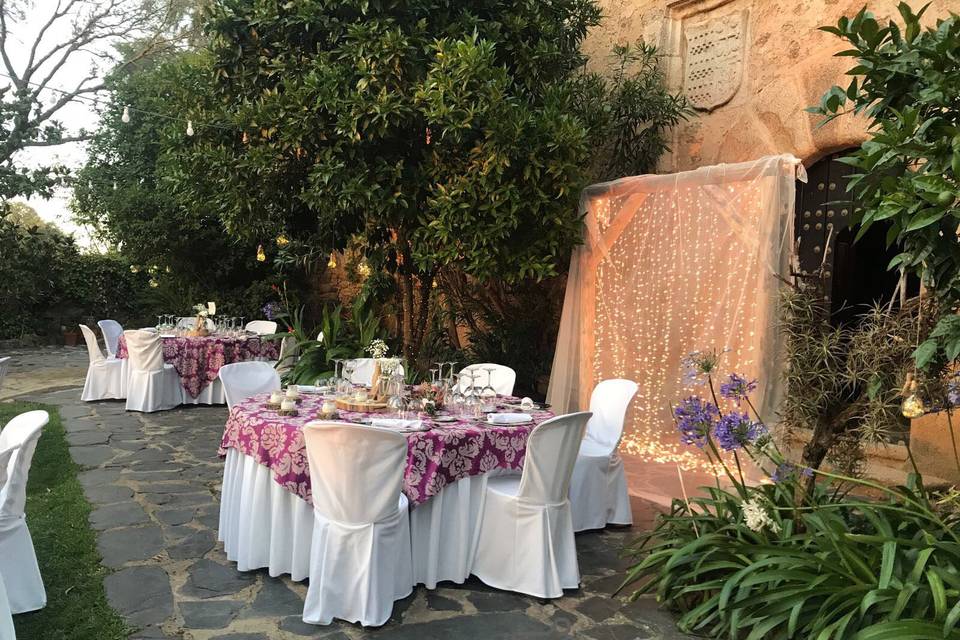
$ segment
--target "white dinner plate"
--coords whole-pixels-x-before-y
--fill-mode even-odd
[[[516,426],[521,426],[530,424],[534,421],[532,418],[519,422],[496,422],[492,421],[488,418],[485,423],[489,426],[507,427]]]
[[[432,422],[441,423],[453,423],[458,421],[457,417],[451,416],[436,416],[432,418]]]

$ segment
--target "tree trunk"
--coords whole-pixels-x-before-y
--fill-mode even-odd
[[[412,360],[414,351],[414,306],[413,283],[413,276],[405,271],[400,274],[401,294],[401,298],[403,314],[402,331],[402,343],[403,357],[410,361]]]
[[[810,440],[803,448],[802,461],[805,466],[811,469],[818,469],[822,464],[830,450],[835,446],[840,438],[848,429],[851,422],[863,408],[858,399],[846,405],[839,413],[832,413],[817,422]],[[815,475],[807,479],[805,489],[808,496],[812,495],[815,484]]]

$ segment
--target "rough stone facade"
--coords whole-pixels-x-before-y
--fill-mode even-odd
[[[613,46],[642,39],[659,45],[671,89],[683,91],[699,108],[696,116],[673,131],[673,152],[661,159],[661,172],[671,172],[715,164],[740,162],[771,154],[792,153],[809,165],[829,153],[860,144],[866,135],[864,122],[850,115],[818,129],[820,118],[803,110],[816,103],[832,85],[849,83],[844,71],[852,66],[852,58],[836,58],[832,55],[845,48],[841,40],[816,28],[835,24],[842,15],[853,16],[864,4],[880,18],[898,17],[896,0],[600,0],[605,16],[603,24],[591,32],[585,45],[594,69],[602,69]],[[924,18],[928,22],[960,10],[960,0],[934,0]],[[910,0],[915,9],[921,6],[919,0]]]

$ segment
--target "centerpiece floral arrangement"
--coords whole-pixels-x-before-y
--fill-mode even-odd
[[[960,495],[954,490],[938,493],[926,488],[916,468],[904,486],[888,487],[872,481],[796,465],[784,456],[750,399],[759,382],[736,373],[719,374],[720,352],[704,351],[688,355],[689,379],[701,383],[704,392],[684,398],[672,410],[680,442],[700,449],[719,474],[716,486],[701,488],[701,494],[674,500],[670,512],[659,516],[653,531],[641,537],[627,551],[636,560],[620,589],[639,583],[633,597],[654,592],[659,601],[679,612],[678,626],[685,632],[715,638],[754,640],[758,638],[888,640],[903,638],[960,638]],[[748,483],[744,469],[748,460],[767,477],[760,482]]]
[[[194,305],[193,310],[196,315],[195,325],[192,334],[202,336],[209,335],[209,331],[207,328],[207,319],[216,315],[216,302],[207,302],[206,304],[202,303],[198,303]]]

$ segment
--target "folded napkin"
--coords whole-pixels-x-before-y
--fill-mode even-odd
[[[488,415],[488,422],[495,424],[501,424],[505,425],[529,422],[532,418],[531,414],[523,413],[492,413]]]
[[[422,428],[423,424],[421,420],[417,419],[385,418],[375,418],[370,421],[371,426],[393,429],[410,430],[418,430]]]
[[[313,385],[296,385],[300,393],[313,394],[322,393],[325,388]]]

